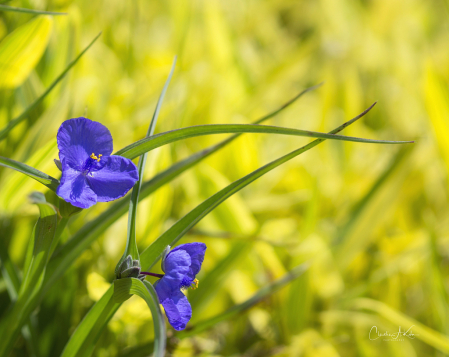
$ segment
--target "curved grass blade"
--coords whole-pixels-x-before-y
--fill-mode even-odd
[[[51,176],[44,173],[32,167],[20,162],[7,158],[0,156],[0,166],[6,167],[14,170],[24,174],[32,178],[41,183],[52,191],[56,192],[56,190],[59,185],[59,181]]]
[[[95,42],[101,34],[101,31],[81,53],[73,60],[48,88],[42,95],[38,98],[21,114],[16,118],[10,121],[5,128],[0,131],[0,141],[6,138],[10,131],[17,125],[24,120],[25,120],[29,113],[36,108],[53,89],[65,76],[68,72],[80,59]]]
[[[86,315],[78,326],[63,350],[61,357],[90,356],[94,348],[96,342],[99,337],[101,332],[107,323],[120,306],[122,304],[115,302],[113,297],[114,293],[113,284],[102,297],[99,301],[96,302]]]
[[[367,143],[388,144],[395,144],[412,143],[412,141],[396,141],[376,140],[360,138],[315,132],[311,131],[271,126],[250,124],[208,124],[188,127],[174,130],[162,133],[146,138],[140,140],[116,152],[114,155],[118,155],[133,159],[147,152],[164,145],[184,139],[206,135],[216,134],[239,133],[267,133],[317,138]]]
[[[22,8],[13,7],[5,5],[0,5],[0,11],[13,12],[17,12],[30,14],[41,15],[67,15],[67,13],[56,12],[46,11],[37,10]]]
[[[127,200],[119,200],[114,203],[104,212],[95,219],[82,226],[62,248],[55,253],[55,257],[50,261],[43,291],[47,290],[66,270],[77,258],[83,251],[89,247],[96,238],[106,230],[109,226],[127,212]],[[228,138],[199,152],[198,152],[166,169],[142,185],[140,195],[140,199],[147,197],[164,185],[168,183],[187,170],[227,145],[240,136],[242,134],[235,134]],[[298,94],[279,108],[254,122],[254,124],[260,123],[271,118],[289,106],[306,93],[323,85],[319,84],[304,90]]]
[[[42,283],[46,265],[51,245],[55,235],[57,224],[57,214],[55,208],[46,202],[45,197],[42,193],[36,192],[30,196],[32,202],[39,206],[40,216],[33,231],[32,238],[30,242],[32,249],[32,254],[30,263],[26,272],[18,293],[17,299],[12,307],[2,319],[0,327],[0,334],[3,338],[0,341],[0,356],[8,355],[14,345],[16,339],[23,325],[26,321],[30,312],[30,307],[33,303]]]
[[[132,190],[129,206],[127,240],[124,254],[117,265],[116,271],[123,261],[130,254],[133,260],[139,260],[139,254],[136,241],[136,224],[137,208],[143,175],[143,171],[146,163],[147,153],[144,153],[139,159],[137,167],[139,178]],[[175,56],[171,70],[160,95],[151,121],[147,132],[146,137],[149,137],[153,135],[162,103],[175,68],[177,58]]]
[[[160,237],[141,254],[141,265],[147,270],[156,263],[166,246],[166,241],[174,244],[192,227],[209,212],[219,204],[236,192],[265,173],[294,157],[308,150],[324,141],[324,139],[317,139],[309,144],[288,154],[273,162],[260,168],[252,173],[235,182],[205,201],[185,216]],[[94,238],[92,236],[78,245],[74,239],[75,235],[64,248],[60,256],[54,261],[52,273],[52,277],[44,283],[44,292],[46,286],[48,287],[65,272],[68,267],[79,255],[79,251],[86,248],[90,244]],[[120,305],[111,306],[103,302],[107,299],[112,300],[112,288],[99,300],[84,319],[91,319],[91,312],[96,315],[105,314],[111,318]],[[365,115],[377,103],[375,103],[366,110],[354,118],[335,129],[330,133],[337,133],[353,123]],[[82,329],[78,328],[84,336],[91,335],[95,324],[89,324],[85,323]],[[119,216],[119,208],[118,203],[114,215]],[[74,356],[77,354],[67,354],[62,357],[69,357]],[[86,230],[83,234],[88,234],[89,230],[85,225]],[[65,350],[70,351],[72,347],[67,346]],[[122,215],[126,210],[126,206],[123,206],[124,209]],[[106,214],[104,219],[109,219]],[[98,217],[102,217],[107,211]],[[73,255],[73,251],[78,252]],[[84,237],[81,234],[79,238]],[[76,339],[81,338],[77,336]]]
[[[269,172],[275,168],[321,143],[325,139],[317,139],[305,146],[291,152],[254,171],[246,176],[232,183],[206,200],[191,211],[177,222],[148,247],[141,255],[141,265],[144,270],[148,270],[157,262],[166,246],[168,245],[172,246],[197,223],[205,216],[225,200],[258,178]],[[348,126],[365,115],[376,103],[357,116],[329,133],[332,135],[339,132]]]
[[[127,300],[130,294],[135,294],[142,298],[150,308],[153,319],[154,327],[154,343],[153,356],[158,357],[163,357],[165,353],[166,339],[166,333],[165,320],[161,310],[159,300],[156,292],[153,287],[148,281],[144,281],[134,278],[129,278],[125,279],[114,280],[114,295],[117,295],[120,302]]]

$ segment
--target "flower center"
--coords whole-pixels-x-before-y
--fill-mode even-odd
[[[99,153],[98,158],[93,152],[90,157],[92,159],[97,161],[98,162],[100,161],[102,154],[100,154]]]
[[[194,279],[193,282],[190,278],[186,277],[185,277],[181,283],[181,289],[186,289],[190,288],[194,290],[194,289],[198,288],[199,281],[198,279]]]
[[[85,162],[82,169],[82,173],[85,175],[87,175],[91,173],[92,169],[98,170],[100,168],[98,167],[94,167],[96,166],[95,164],[100,162],[100,160],[103,155],[101,154],[100,153],[97,157],[93,152],[88,159]]]

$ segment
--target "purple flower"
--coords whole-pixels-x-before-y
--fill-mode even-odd
[[[108,129],[103,125],[83,117],[65,120],[58,130],[57,141],[62,171],[61,181],[56,191],[57,195],[74,206],[82,208],[88,208],[98,202],[108,202],[124,196],[134,185],[138,179],[137,169],[132,161],[124,157],[111,155],[113,148],[112,137]]]
[[[179,246],[170,251],[163,259],[162,264],[162,268],[165,274],[161,279],[156,282],[154,286],[160,301],[164,309],[169,322],[175,330],[184,330],[192,315],[192,310],[186,296],[180,290],[190,287],[194,288],[198,286],[198,281],[196,277],[201,268],[207,246],[203,243],[187,243]]]

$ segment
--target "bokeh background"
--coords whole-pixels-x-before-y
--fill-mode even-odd
[[[58,87],[0,145],[0,155],[23,161],[51,175],[59,176],[53,161],[57,156],[55,133],[63,120],[83,115],[109,126],[116,150],[143,137],[175,55],[179,58],[160,116],[156,132],[207,123],[250,123],[284,103],[306,87],[326,81],[322,87],[306,95],[267,124],[327,132],[366,109],[375,101],[379,102],[365,118],[344,131],[344,135],[393,140],[416,140],[415,144],[405,146],[334,142],[328,141],[271,172],[226,201],[202,221],[180,242],[201,241],[209,246],[197,290],[187,292],[193,307],[192,326],[245,300],[299,264],[309,261],[309,268],[302,276],[250,309],[195,336],[181,339],[170,329],[168,342],[169,356],[443,356],[449,352],[449,283],[448,186],[449,150],[449,2],[445,0],[313,0],[221,0],[157,1],[137,0],[11,0],[7,5],[69,13],[65,16],[41,17],[32,49],[15,63],[0,64],[0,125],[1,129],[39,96],[69,63],[101,30],[102,35]],[[137,224],[138,246],[143,249],[191,209],[224,186],[309,141],[303,138],[256,134],[246,134],[141,202]],[[58,356],[80,320],[114,280],[114,268],[125,247],[127,220],[125,215],[103,234],[77,261],[47,295],[34,317],[39,327],[39,350],[42,356]],[[43,187],[18,173],[0,169],[0,240],[19,269],[23,264],[28,241],[37,216],[37,208],[29,203],[26,195]],[[133,296],[114,316],[96,345],[94,356],[149,356],[153,337],[151,315],[143,301]],[[178,142],[150,152],[145,179],[174,163],[226,137],[213,135]],[[0,11],[0,39],[36,17],[31,15]],[[73,218],[63,237],[63,241],[109,206],[105,202]],[[411,328],[418,336],[395,341],[369,340],[371,326],[393,333]],[[0,278],[0,309],[3,313],[9,302],[4,281]],[[23,357],[27,352],[23,339],[16,346],[14,354]]]

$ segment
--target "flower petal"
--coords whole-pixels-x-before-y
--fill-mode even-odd
[[[60,127],[57,134],[57,140],[59,151],[59,157],[61,162],[65,159],[73,167],[81,169],[82,166],[92,153],[96,155],[108,156],[112,153],[113,147],[112,137],[108,129],[99,122],[95,122],[83,117],[70,119],[63,122]]]
[[[191,306],[186,296],[179,290],[175,291],[171,296],[167,297],[163,300],[159,296],[158,288],[161,284],[156,284],[155,288],[161,303],[164,308],[167,317],[170,324],[174,329],[179,331],[184,329],[191,318],[192,314]]]
[[[181,284],[184,278],[188,273],[190,269],[191,263],[191,259],[189,255],[186,251],[181,250],[174,252],[170,252],[167,256],[165,260],[165,274],[163,278],[159,281],[169,293],[172,289],[177,291],[181,288]]]
[[[74,169],[64,160],[62,163],[62,175],[61,180],[56,192],[57,195],[74,206],[82,208],[89,208],[97,202],[97,196],[94,191],[90,188],[85,176],[78,171]]]
[[[168,254],[167,258],[172,254],[178,251],[185,251],[189,255],[191,259],[191,263],[189,271],[186,275],[193,281],[200,270],[204,259],[205,252],[207,247],[204,243],[194,242],[196,243],[189,243],[180,245],[176,247]]]
[[[106,202],[114,200],[124,196],[134,185],[138,179],[138,173],[135,164],[129,159],[118,156],[110,156],[105,158],[105,163],[104,167],[97,171],[93,171],[87,175],[87,179],[91,187],[96,194],[98,202]]]

